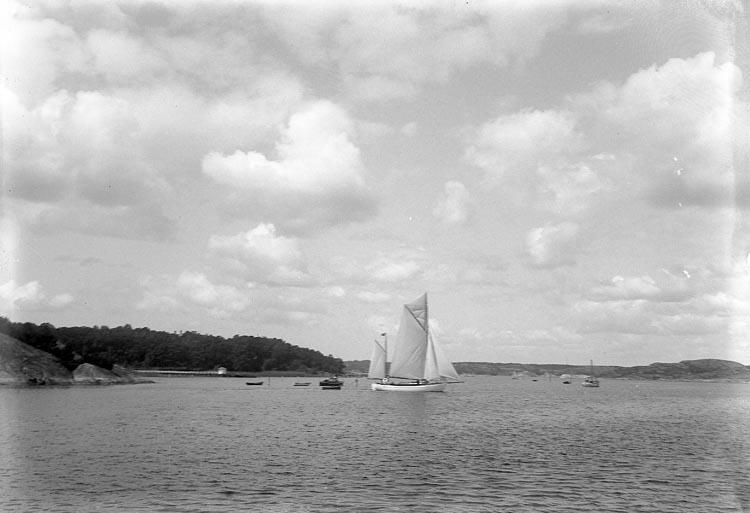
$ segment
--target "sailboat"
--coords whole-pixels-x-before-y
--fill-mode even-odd
[[[593,362],[591,359],[590,364],[590,376],[587,376],[582,383],[582,386],[587,387],[599,387],[599,380],[595,376],[593,366]]]
[[[368,374],[368,378],[381,380],[371,385],[373,391],[425,392],[443,392],[449,382],[460,382],[460,377],[450,361],[445,357],[430,332],[427,297],[426,293],[413,301],[404,305],[400,324],[389,370],[387,368],[388,350],[386,333],[381,334],[384,338],[382,345],[376,339]]]

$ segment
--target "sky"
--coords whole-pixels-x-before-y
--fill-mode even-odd
[[[56,326],[134,326],[174,332],[274,337],[347,360],[368,359],[381,332],[395,337],[403,305],[427,291],[433,332],[452,361],[637,365],[712,357],[750,364],[750,98],[747,4],[729,1],[297,1],[10,1],[2,5],[2,210],[0,214],[0,314],[16,322],[50,323]]]

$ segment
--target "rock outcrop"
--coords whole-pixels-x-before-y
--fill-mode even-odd
[[[56,357],[17,340],[6,335],[0,333],[0,385],[26,386],[31,385],[68,385],[73,384],[73,374],[64,367]]]
[[[81,364],[72,372],[65,368],[56,357],[4,334],[0,334],[0,386],[77,385],[100,385],[146,383],[151,381],[136,377],[126,369],[117,365],[110,371],[88,363]]]
[[[75,384],[130,384],[143,381],[135,378],[127,370],[122,367],[117,365],[113,366],[112,372],[89,363],[85,363],[78,366],[73,372],[73,376]]]

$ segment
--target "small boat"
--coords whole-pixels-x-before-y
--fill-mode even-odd
[[[294,386],[308,386],[312,383],[310,382],[296,382],[295,381]]]
[[[329,385],[323,385],[321,386],[322,390],[339,390],[342,388],[342,384],[334,385],[336,384],[331,384]]]
[[[450,361],[445,357],[430,332],[428,310],[427,293],[403,306],[402,315],[389,373],[386,372],[387,360],[387,338],[385,332],[383,346],[376,340],[367,378],[380,380],[370,386],[373,391],[416,392],[443,392],[448,384],[460,382],[460,377]],[[394,381],[394,379],[407,380],[409,381]]]
[[[339,386],[339,389],[344,384],[342,380],[340,380],[337,376],[333,376],[333,377],[322,380],[319,383],[320,386]]]
[[[582,386],[587,387],[599,387],[599,381],[596,377],[594,373],[593,365],[593,361],[590,361],[590,371],[591,375],[586,377],[582,383]]]
[[[246,385],[252,386],[256,386],[261,385],[265,382],[262,381],[257,381],[253,382],[246,382]]]

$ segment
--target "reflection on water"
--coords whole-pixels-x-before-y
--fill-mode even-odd
[[[599,389],[563,386],[555,382],[476,376],[442,394],[400,394],[369,391],[367,381],[348,379],[340,392],[292,386],[293,380],[274,378],[270,385],[247,387],[243,380],[230,378],[172,378],[150,385],[77,388],[0,390],[0,511],[208,511],[333,512],[459,511],[558,512],[739,512],[749,510],[750,452],[750,385],[605,381]]]

